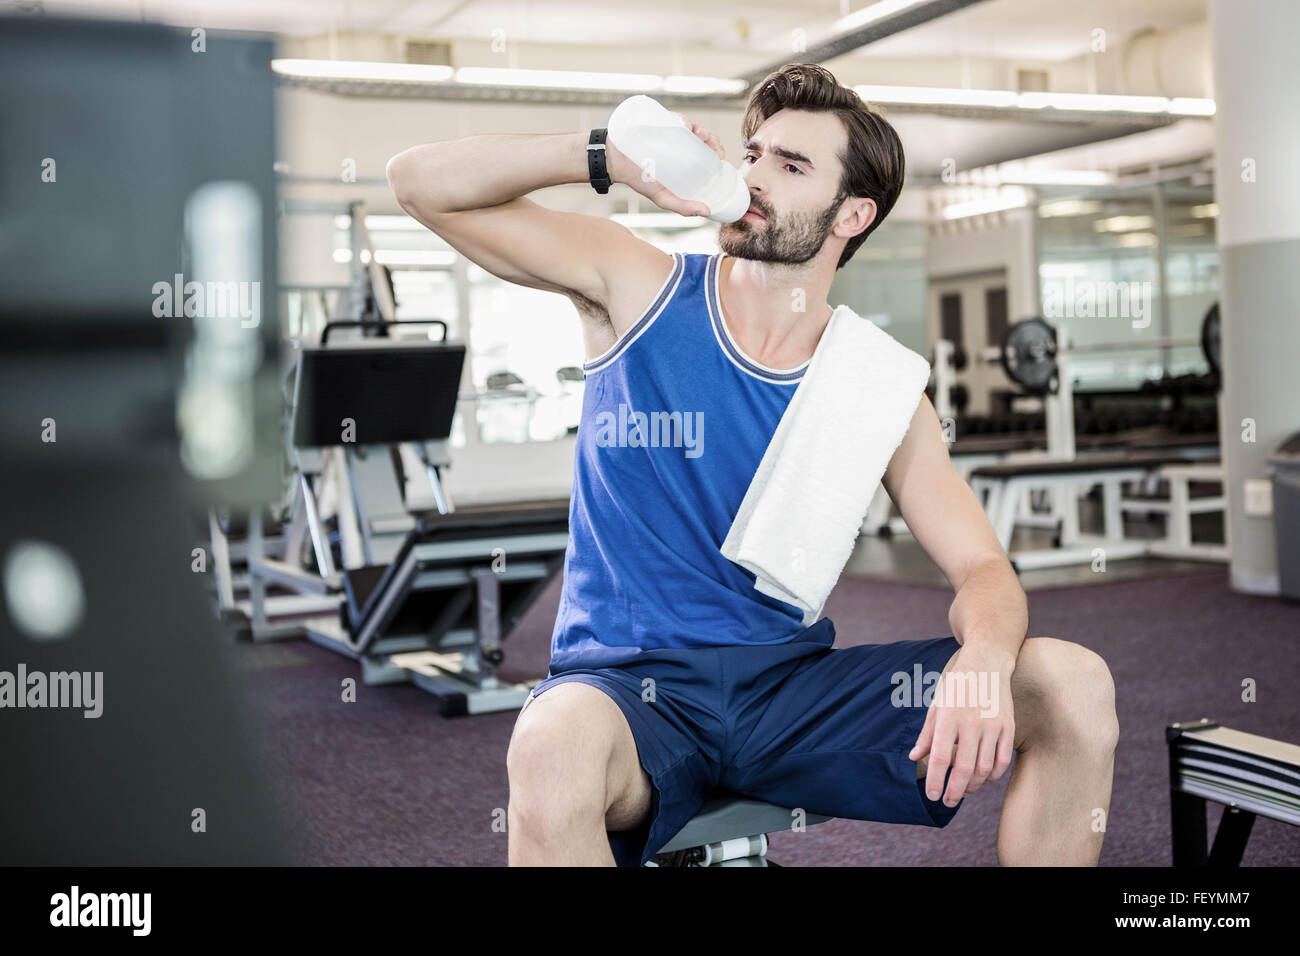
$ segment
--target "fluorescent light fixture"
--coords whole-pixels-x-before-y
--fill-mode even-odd
[[[1091,200],[1067,199],[1040,204],[1039,209],[1039,216],[1043,218],[1064,217],[1072,217],[1092,214],[1101,211],[1102,205],[1101,201]]]
[[[426,231],[424,226],[407,215],[383,215],[377,214],[365,216],[365,224],[367,229],[371,231]],[[346,215],[339,215],[334,217],[334,225],[337,230],[349,230],[351,226],[351,218]]]
[[[1156,113],[1166,111],[1170,102],[1168,98],[1155,96],[1136,96],[1101,94],[1039,92],[1025,92],[1018,95],[1017,106],[1030,109],[1054,108],[1063,110]]]
[[[1025,190],[1014,186],[1001,189],[989,196],[950,204],[943,207],[941,215],[944,220],[954,220],[989,213],[1024,207],[1029,203]]]
[[[664,78],[658,75],[625,73],[606,73],[547,70],[473,67],[463,67],[455,72],[456,82],[481,85],[524,86],[549,88],[590,89],[641,92],[657,91],[663,88]]]
[[[1145,215],[1137,216],[1129,216],[1121,215],[1093,222],[1094,231],[1103,232],[1125,233],[1154,228],[1155,222],[1154,217]]]
[[[1115,178],[1111,173],[1100,170],[1032,169],[1022,167],[1014,169],[999,169],[997,174],[1000,182],[1030,185],[1071,185],[1096,186],[1113,184]]]
[[[333,253],[333,258],[336,263],[345,264],[352,262],[352,253],[351,249],[343,248],[345,249],[335,249]],[[364,248],[361,252],[361,262],[368,265],[370,261],[370,251]]]
[[[708,224],[709,220],[698,216],[682,216],[675,213],[665,212],[661,213],[634,213],[614,214],[608,218],[630,229],[648,229],[675,230],[697,228]]]
[[[376,249],[375,254],[375,261],[382,265],[397,266],[451,266],[457,258],[457,253],[453,251],[410,249]]]
[[[880,1],[858,10],[834,22],[833,29],[838,33],[847,32],[892,15],[917,5],[923,0],[878,0]]]
[[[743,92],[746,87],[744,80],[710,77],[684,76],[677,75],[664,77],[663,88],[664,92],[683,94],[737,94]]]
[[[1154,233],[1146,232],[1133,232],[1115,236],[1115,245],[1122,247],[1151,247],[1157,245],[1157,238]]]
[[[857,85],[853,90],[866,101],[902,104],[970,106],[1004,108],[1016,106],[1017,94],[1013,91],[973,89],[889,86],[880,85]]]
[[[365,216],[365,224],[368,230],[373,231],[428,231],[422,224],[406,215],[377,215]]]
[[[1016,108],[1028,110],[1056,109],[1073,111],[1118,112],[1196,116],[1213,116],[1215,109],[1214,101],[1206,99],[1075,93],[1023,92],[1005,90],[859,85],[853,88],[864,100],[885,103],[916,105],[939,105],[996,108]]]
[[[676,75],[666,77],[649,74],[471,67],[456,69],[450,66],[378,62],[296,59],[278,58],[272,60],[272,70],[281,75],[303,78],[414,83],[444,83],[451,81],[468,84],[645,92],[662,91],[681,94],[740,94],[746,87],[745,81],[731,78]]]
[[[455,71],[449,66],[379,62],[294,59],[277,58],[271,61],[272,71],[281,75],[306,78],[424,83],[440,83],[451,79]]]
[[[1219,214],[1219,206],[1214,202],[1205,204],[1201,204],[1190,207],[1189,213],[1194,218],[1217,218]]]
[[[1197,116],[1214,116],[1216,111],[1216,104],[1212,99],[1204,98],[1191,98],[1175,97],[1170,100],[1170,106],[1167,111],[1176,115]]]
[[[1040,267],[1040,276],[1056,278],[1063,277],[1085,277],[1088,273],[1088,268],[1086,264],[1075,262],[1063,262],[1061,263],[1043,263]]]

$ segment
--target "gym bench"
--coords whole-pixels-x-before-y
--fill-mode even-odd
[[[1154,554],[1153,543],[1124,537],[1123,512],[1137,506],[1120,495],[1124,482],[1140,482],[1168,466],[1185,465],[1190,461],[1186,455],[1150,451],[1127,454],[1104,454],[1070,460],[1045,459],[982,465],[971,471],[971,487],[986,509],[998,539],[1018,571],[1092,562],[1094,549],[1102,548],[1110,561]],[[1052,489],[1061,503],[1059,545],[1053,548],[1010,552],[1009,547],[1013,531],[1031,491]],[[1103,494],[1101,535],[1082,535],[1078,528],[1077,493],[1099,483]],[[1188,501],[1175,500],[1170,502],[1170,523],[1182,523],[1175,506],[1190,512]],[[1191,478],[1192,473],[1165,473],[1175,481]],[[1192,553],[1190,548],[1181,556],[1213,558],[1212,553]],[[1217,460],[1202,460],[1199,465],[1219,467]],[[1156,510],[1151,503],[1143,502],[1143,509]]]
[[[1166,728],[1170,774],[1173,866],[1195,868],[1230,868],[1239,866],[1256,815],[1300,826],[1300,746],[1226,728],[1204,718],[1195,722],[1176,723]],[[1226,805],[1211,848],[1207,849],[1206,800]]]
[[[745,866],[780,866],[767,859],[768,833],[791,829],[795,811],[765,802],[732,795],[719,794],[708,799],[692,819],[651,858],[647,866],[672,867]],[[833,818],[807,812],[804,824],[813,825]]]

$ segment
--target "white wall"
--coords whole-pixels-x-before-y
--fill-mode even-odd
[[[1007,276],[1009,321],[1014,322],[1040,313],[1039,305],[1034,211],[1030,207],[959,220],[951,227],[959,231],[946,234],[931,229],[926,241],[926,268],[929,279],[953,277],[971,273],[1005,270]]]

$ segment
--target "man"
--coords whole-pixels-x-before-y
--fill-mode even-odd
[[[1017,753],[997,835],[1002,864],[1096,864],[1108,809],[1117,727],[1112,679],[1102,658],[1079,645],[1047,637],[1029,638],[1026,597],[974,494],[951,466],[935,410],[924,395],[882,481],[910,528],[954,588],[949,637],[836,649],[829,619],[804,628],[799,610],[753,589],[753,576],[718,553],[746,490],[831,316],[826,298],[833,276],[890,211],[902,187],[905,157],[894,129],[822,67],[797,63],[770,75],[752,92],[742,126],[751,213],[719,230],[720,255],[669,255],[605,218],[547,210],[522,196],[549,185],[603,180],[585,134],[479,136],[415,147],[391,159],[387,174],[402,208],[483,268],[508,281],[567,295],[581,315],[587,385],[578,437],[564,592],[553,638],[550,672],[523,707],[508,751],[510,864],[641,865],[686,823],[709,791],[721,790],[827,815],[943,827],[963,798],[1005,773]],[[707,216],[709,209],[674,195],[607,143],[606,174],[674,213]],[[677,416],[685,441],[648,441],[643,422],[658,412]],[[713,133],[687,125],[723,157]]]

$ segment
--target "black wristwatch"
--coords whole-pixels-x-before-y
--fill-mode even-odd
[[[600,195],[607,194],[612,183],[607,172],[605,141],[608,129],[598,128],[591,131],[587,148],[587,157],[590,183]]]

